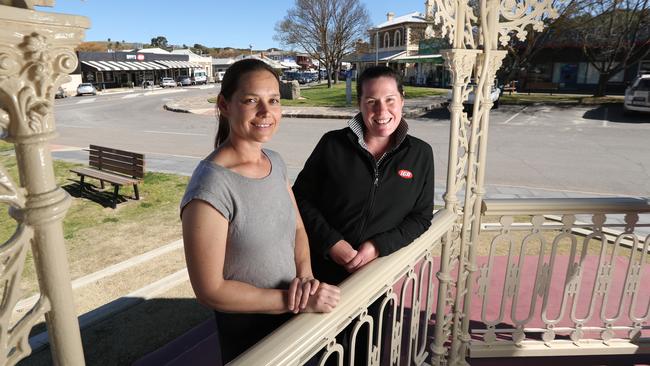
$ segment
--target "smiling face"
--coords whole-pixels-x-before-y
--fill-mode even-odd
[[[404,103],[401,93],[399,92],[397,82],[391,77],[382,76],[363,81],[361,97],[359,99],[359,107],[361,111],[366,129],[364,132],[366,139],[382,138],[389,138],[398,126],[402,118],[402,110]]]
[[[236,90],[227,101],[223,95],[219,95],[218,104],[220,112],[228,119],[230,127],[230,139],[238,139],[251,142],[264,143],[270,140],[277,129],[281,118],[280,95],[277,78],[268,71],[262,70],[245,73],[240,78]]]

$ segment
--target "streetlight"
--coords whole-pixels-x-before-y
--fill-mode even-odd
[[[253,45],[251,44],[249,44],[250,55],[252,58],[252,51]]]

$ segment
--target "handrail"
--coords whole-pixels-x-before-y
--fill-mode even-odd
[[[322,342],[326,339],[332,339],[364,309],[382,294],[390,286],[409,270],[426,251],[431,249],[431,244],[448,232],[457,218],[456,214],[444,208],[435,214],[430,229],[411,244],[388,256],[378,258],[347,279],[340,285],[341,293],[341,303],[329,314],[302,314],[298,315],[231,362],[229,366],[246,365],[299,365],[305,362],[323,347]]]
[[[560,198],[554,199],[544,198],[522,199],[487,199],[483,200],[482,213],[487,216],[516,215],[571,214],[604,214],[639,213],[650,212],[650,198],[616,197],[599,197],[595,198]]]

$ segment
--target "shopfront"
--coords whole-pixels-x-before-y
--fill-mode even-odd
[[[129,52],[79,52],[79,58],[82,81],[92,83],[99,89],[126,87],[138,87],[144,85],[145,81],[157,85],[162,77],[176,77],[182,75],[190,75],[190,70],[198,66],[188,61],[188,56],[184,55],[160,54]]]

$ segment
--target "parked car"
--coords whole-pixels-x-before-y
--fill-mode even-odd
[[[96,95],[97,91],[93,84],[89,83],[82,83],[78,85],[77,90],[77,94],[75,95],[80,96],[86,94]]]
[[[195,85],[207,84],[207,75],[205,71],[203,70],[193,70],[193,75],[191,79],[192,80],[192,84]]]
[[[491,99],[493,103],[493,108],[498,108],[500,103],[499,103],[502,92],[501,88],[497,86],[495,81],[495,85],[493,85],[490,95]],[[476,84],[469,84],[467,88],[471,88],[467,101],[463,102],[466,108],[471,109],[473,106],[475,98],[475,92]],[[452,90],[449,90],[447,94],[447,101],[451,104],[452,94]]]
[[[67,97],[67,95],[64,89],[60,86],[59,86],[56,93],[55,92],[55,97],[56,99],[65,98]]]
[[[192,81],[191,77],[187,76],[179,76],[177,79],[177,85],[180,86],[187,86],[192,85]]]
[[[219,71],[215,74],[216,78],[217,83],[218,82],[222,82],[223,80],[224,74],[225,76],[225,71]]]
[[[169,87],[176,87],[176,83],[173,78],[167,77],[163,77],[162,79],[161,77],[160,85],[162,88]]]
[[[650,74],[644,74],[646,75],[641,75],[636,78],[625,91],[624,104],[623,103],[624,113],[639,112],[643,112],[650,113]]]

